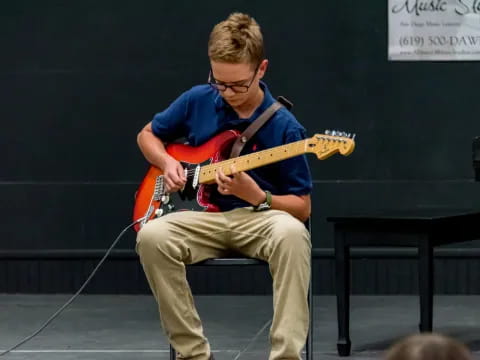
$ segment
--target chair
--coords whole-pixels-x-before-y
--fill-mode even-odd
[[[226,258],[221,258],[209,259],[199,263],[191,265],[190,266],[202,265],[205,266],[230,266],[235,265],[239,266],[260,265],[268,265],[268,263],[261,260],[251,258],[231,257]],[[308,294],[308,302],[310,313],[309,312],[310,323],[307,337],[306,346],[306,360],[312,360],[313,356],[313,349],[312,345],[313,341],[313,296],[312,285],[313,271],[311,271],[310,282]],[[170,360],[176,360],[176,355],[175,351],[170,344]],[[305,225],[311,234],[310,222],[310,218],[306,221]]]

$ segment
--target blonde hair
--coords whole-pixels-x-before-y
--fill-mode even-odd
[[[208,46],[208,56],[213,61],[228,63],[249,63],[258,66],[265,56],[263,38],[260,27],[255,19],[246,14],[236,12],[231,14],[227,19],[215,25],[210,35]]]
[[[467,347],[454,339],[449,337],[438,334],[417,334],[408,337],[394,344],[387,352],[385,356],[385,360],[471,360],[472,358],[471,354]]]

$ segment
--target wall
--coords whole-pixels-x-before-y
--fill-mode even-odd
[[[310,134],[336,128],[357,134],[357,149],[348,159],[337,155],[323,162],[310,157],[314,182],[313,243],[315,250],[316,293],[333,293],[334,275],[331,226],[325,220],[327,216],[359,211],[436,208],[480,208],[480,185],[472,181],[471,139],[480,133],[478,90],[479,69],[476,63],[387,62],[387,2],[305,2],[293,8],[291,2],[218,1],[196,2],[181,0],[173,2],[49,2],[19,1],[0,4],[0,36],[3,54],[0,58],[0,152],[4,154],[0,172],[0,240],[0,292],[71,292],[77,289],[121,229],[131,221],[132,197],[148,166],[136,146],[136,133],[185,89],[206,81],[209,66],[205,47],[211,27],[236,9],[253,14],[263,27],[270,64],[266,79],[273,94],[287,96],[295,103],[294,112]],[[407,293],[416,291],[415,261],[410,251],[376,253],[366,251],[355,253],[353,290],[357,293]],[[134,249],[135,237],[130,231],[86,291],[93,292],[148,292]],[[480,293],[477,242],[470,242],[465,251],[442,250],[437,261],[437,292]],[[221,292],[260,293],[271,291],[266,269],[260,268],[250,270],[231,268],[218,271],[202,268],[191,269],[190,276],[195,293]]]

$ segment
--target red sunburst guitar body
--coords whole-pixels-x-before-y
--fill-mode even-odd
[[[349,155],[354,149],[355,143],[349,134],[334,131],[323,134],[317,134],[310,138],[260,151],[227,160],[233,144],[239,135],[239,131],[229,130],[217,135],[201,146],[193,147],[183,144],[171,144],[167,146],[166,150],[170,155],[181,163],[184,169],[187,181],[183,189],[171,195],[166,193],[164,184],[162,171],[151,165],[136,194],[133,218],[137,223],[134,228],[138,231],[147,221],[173,211],[186,210],[220,211],[217,207],[209,201],[211,190],[215,185],[215,173],[220,167],[227,176],[231,174],[230,165],[234,164],[237,171],[246,171],[310,152],[315,153],[319,159],[325,159],[336,153],[340,153],[345,156]]]
[[[163,215],[166,212],[170,212],[178,210],[195,210],[218,211],[217,207],[209,202],[209,186],[201,183],[196,191],[191,191],[192,176],[187,176],[187,183],[184,189],[178,193],[178,198],[172,199],[167,195],[163,191],[162,171],[154,166],[150,166],[136,194],[133,218],[137,220],[143,217],[148,216],[140,223],[135,225],[135,229],[138,231],[142,225],[152,218]],[[169,154],[176,159],[181,162],[185,170],[191,171],[200,164],[204,165],[221,161],[228,158],[232,146],[240,133],[234,130],[229,130],[220,134],[198,147],[193,147],[183,144],[169,144],[166,149]],[[163,210],[160,208],[162,203],[165,205]]]

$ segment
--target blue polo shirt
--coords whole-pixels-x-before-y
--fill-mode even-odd
[[[152,132],[164,142],[172,142],[180,138],[185,138],[191,146],[198,146],[204,143],[220,132],[231,129],[237,129],[242,131],[262,113],[275,101],[264,82],[259,82],[264,94],[264,100],[249,119],[239,118],[238,114],[223,99],[217,90],[207,84],[196,86],[185,92],[179,97],[165,110],[155,115],[152,121]],[[312,187],[311,176],[306,157],[302,155],[252,170],[247,172],[263,190],[268,190],[275,195],[285,195],[289,194],[302,195],[310,194]],[[288,110],[282,107],[267,122],[252,138],[242,150],[241,155],[263,150],[288,143],[294,142],[305,138],[305,130]],[[234,196],[220,195],[215,186],[210,199],[213,204],[218,205],[223,212],[233,209],[252,205]]]

